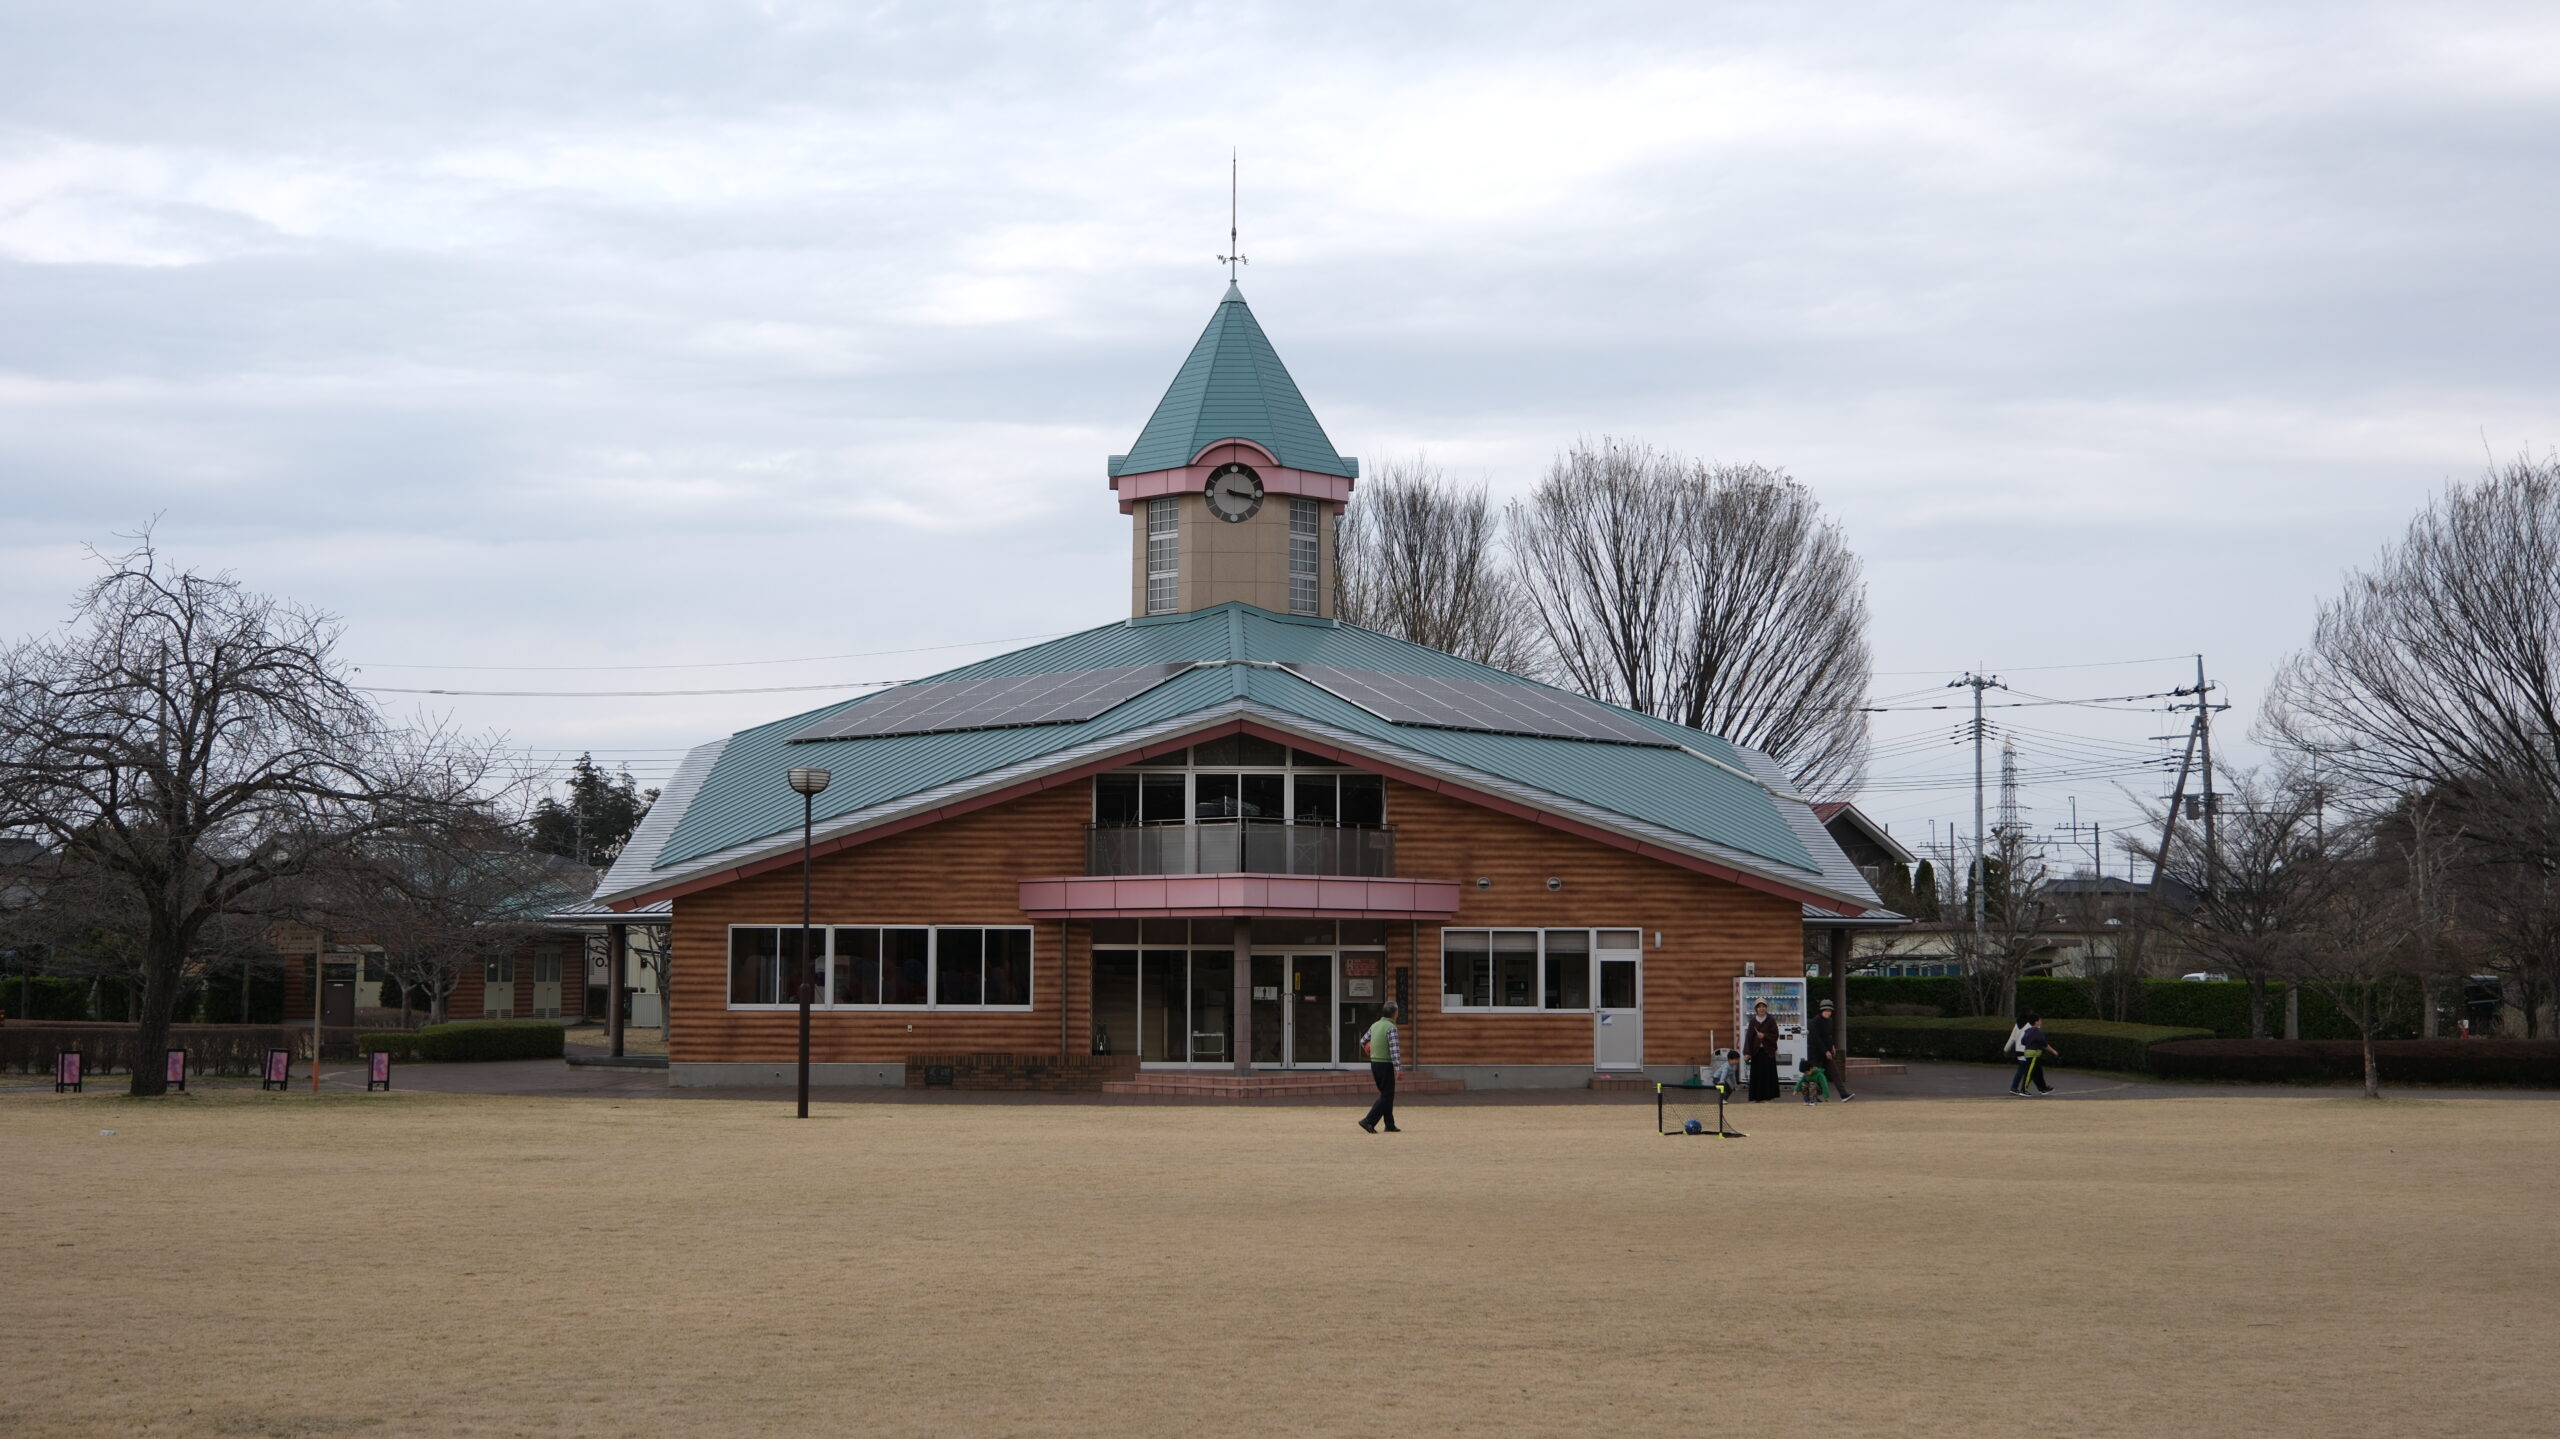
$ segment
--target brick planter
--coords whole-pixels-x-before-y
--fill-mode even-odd
[[[1054,1054],[977,1053],[912,1055],[905,1059],[905,1088],[945,1087],[934,1082],[947,1070],[950,1088],[961,1090],[1036,1092],[1100,1092],[1106,1083],[1134,1078],[1138,1067],[1135,1056],[1058,1056]]]

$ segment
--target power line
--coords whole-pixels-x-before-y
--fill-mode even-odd
[[[1056,638],[1076,631],[1064,631],[917,647],[794,658],[735,661],[609,665],[493,665],[398,663],[371,663],[350,666],[355,673],[371,669],[458,670],[493,672],[600,672],[771,666],[912,654]]]
[[[2198,657],[2190,652],[2170,656],[2095,662],[2083,662],[2051,665],[2002,667],[2008,673],[2033,672],[2126,666],[2189,660]],[[1902,671],[1872,671],[1871,674],[1890,677],[1931,676],[1960,673],[1962,667],[1946,667],[1937,669]]]
[[[497,697],[589,698],[682,697],[806,692],[888,687],[909,683],[906,679],[785,686],[667,690],[584,691],[521,691],[351,686],[365,693]]]

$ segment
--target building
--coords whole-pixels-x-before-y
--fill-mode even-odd
[[[1471,1086],[1584,1085],[1599,1071],[1672,1073],[1732,1041],[1737,977],[1798,974],[1807,916],[1866,916],[1878,899],[1772,760],[1726,741],[1335,621],[1332,539],[1359,467],[1337,451],[1232,284],[1132,447],[1106,469],[1131,539],[1130,619],[731,735],[692,750],[597,891],[596,904],[623,914],[668,905],[672,1083],[784,1083],[796,1054],[802,802],[786,773],[824,768],[833,778],[814,801],[813,1049],[818,1083],[895,1084],[957,1056],[1053,1056],[1058,1074],[1147,1066],[1225,1070],[1356,1066],[1355,1039],[1389,998],[1403,999],[1407,1059]]]

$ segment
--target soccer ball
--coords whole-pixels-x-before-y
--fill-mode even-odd
[[[1696,1135],[1703,1133],[1703,1126],[1698,1119],[1693,1118],[1686,1121],[1683,1128],[1685,1134]]]

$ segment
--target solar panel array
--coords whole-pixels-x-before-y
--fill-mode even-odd
[[[1678,744],[1622,714],[1584,698],[1536,686],[1301,664],[1286,667],[1337,695],[1395,724],[1673,748]]]
[[[892,689],[825,718],[790,737],[792,743],[829,740],[1026,727],[1087,721],[1189,669],[1188,663],[1160,663],[1090,670],[919,683]]]

